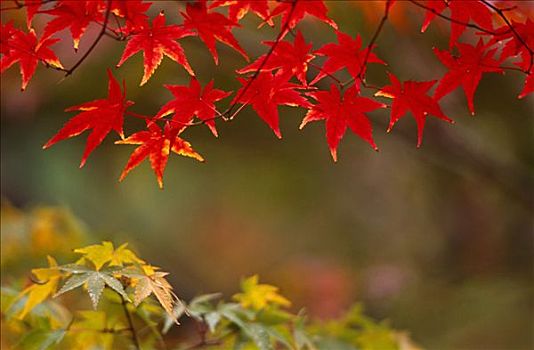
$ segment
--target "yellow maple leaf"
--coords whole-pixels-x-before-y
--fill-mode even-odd
[[[55,293],[57,289],[59,280],[61,276],[61,272],[57,268],[57,263],[53,257],[49,256],[48,257],[49,268],[32,269],[32,273],[39,282],[40,283],[35,283],[23,290],[19,296],[21,297],[27,294],[28,296],[26,303],[18,316],[19,319],[23,319],[34,307],[42,302]]]
[[[110,266],[121,266],[124,264],[130,264],[137,263],[141,264],[146,263],[142,259],[138,258],[134,252],[126,248],[129,243],[124,243],[116,249],[113,253],[112,260],[111,258]]]
[[[271,305],[287,307],[291,305],[290,301],[278,293],[278,288],[268,284],[258,284],[259,280],[258,275],[254,275],[243,280],[241,284],[242,293],[235,294],[233,298],[240,303],[243,308],[251,308],[257,311],[261,310]]]
[[[109,262],[109,266],[122,266],[129,263],[144,263],[144,261],[137,257],[131,250],[127,249],[127,243],[123,244],[119,248],[115,249],[112,243],[108,241],[105,241],[101,244],[91,245],[83,248],[75,249],[73,252],[83,254],[82,259],[86,259],[92,262],[95,266],[96,270],[98,270],[105,264]]]

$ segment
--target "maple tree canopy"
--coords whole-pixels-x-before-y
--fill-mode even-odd
[[[8,15],[19,9],[26,10],[26,25],[18,28],[11,19],[1,23],[1,73],[18,62],[22,79],[21,90],[26,89],[39,63],[70,75],[87,59],[102,38],[126,43],[122,56],[117,58],[116,69],[139,51],[143,56],[143,72],[140,85],[146,85],[166,56],[183,67],[190,80],[189,85],[165,85],[174,97],[152,115],[141,115],[130,110],[134,102],[127,100],[126,89],[114,77],[112,70],[108,69],[108,96],[65,109],[78,112],[43,147],[47,148],[60,141],[90,131],[81,162],[82,167],[91,153],[110,134],[120,137],[116,144],[137,145],[120,176],[121,180],[147,157],[156,175],[159,186],[163,187],[163,174],[170,154],[174,153],[200,160],[204,160],[181,135],[187,128],[205,124],[217,136],[216,121],[230,121],[245,107],[249,105],[279,138],[283,138],[279,123],[279,105],[302,107],[306,112],[301,128],[311,121],[325,121],[326,140],[333,159],[337,162],[337,147],[348,129],[378,151],[369,114],[378,109],[387,108],[391,111],[388,132],[401,117],[411,114],[417,125],[417,147],[422,144],[424,126],[428,115],[453,123],[440,104],[441,99],[460,87],[464,90],[469,112],[475,114],[475,93],[481,79],[488,73],[502,73],[508,69],[524,75],[524,86],[517,89],[518,98],[523,98],[534,91],[534,24],[531,5],[521,1],[410,0],[406,1],[386,0],[379,2],[380,18],[370,40],[366,43],[359,34],[352,36],[339,27],[329,13],[328,2],[317,0],[225,0],[177,2],[175,12],[170,16],[156,8],[161,3],[138,0],[4,0],[1,13]],[[448,71],[442,76],[430,76],[425,81],[401,80],[374,51],[380,44],[379,36],[389,19],[390,11],[402,7],[411,6],[420,10],[421,33],[438,20],[450,23],[448,48],[429,48]],[[203,42],[217,65],[221,64],[217,46],[217,41],[235,50],[243,59],[243,67],[237,70],[236,91],[222,91],[213,80],[203,87],[179,42],[182,38],[195,36]],[[232,33],[247,14],[257,16],[265,25],[277,28],[278,34],[272,41],[265,42],[267,52],[254,59]],[[100,28],[99,35],[73,66],[66,69],[51,47],[66,37],[58,35],[68,29],[76,51],[90,26]],[[315,21],[336,34],[337,42],[318,47],[297,28],[302,20]],[[379,66],[391,82],[388,86],[376,86],[366,81],[368,64]],[[132,118],[143,118],[147,128],[125,137],[122,126]],[[33,19],[39,15],[48,20],[42,28],[33,28]],[[343,82],[338,74],[345,70],[352,77]],[[231,96],[223,110],[215,104]],[[175,24],[168,20],[177,16],[183,19]]]

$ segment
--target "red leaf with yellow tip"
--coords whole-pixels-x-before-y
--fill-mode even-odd
[[[493,72],[504,72],[499,66],[501,62],[493,58],[497,50],[496,48],[486,51],[487,46],[480,39],[476,46],[468,44],[458,43],[456,45],[459,51],[459,57],[452,56],[450,52],[434,49],[435,54],[440,60],[449,70],[441,79],[433,97],[438,100],[454,90],[461,85],[467,98],[469,110],[473,116],[475,114],[473,98],[477,87],[482,77],[482,73]]]
[[[417,126],[417,148],[422,144],[423,131],[427,115],[433,115],[443,120],[453,123],[453,121],[444,114],[436,100],[429,96],[428,92],[437,81],[425,81],[421,82],[413,81],[406,81],[402,83],[390,72],[389,77],[392,84],[384,87],[375,94],[375,96],[381,96],[393,99],[391,110],[391,116],[388,131],[389,132],[397,121],[404,116],[410,110],[416,122]]]
[[[202,157],[194,151],[189,142],[188,142],[177,136],[183,128],[182,126],[171,127],[170,122],[166,122],[163,130],[157,125],[155,121],[147,121],[147,130],[135,133],[123,140],[116,141],[115,144],[128,144],[139,145],[131,155],[118,181],[122,181],[132,169],[139,165],[144,159],[148,157],[152,168],[156,176],[160,188],[163,188],[163,175],[169,156],[171,152],[184,156],[193,158],[199,161],[203,161]]]
[[[33,29],[26,33],[12,27],[8,29],[9,23],[6,26],[2,26],[2,51],[3,55],[0,61],[0,73],[2,73],[14,64],[18,62],[20,66],[20,71],[22,78],[21,90],[25,90],[27,85],[35,72],[38,62],[41,61],[49,65],[59,68],[63,68],[59,60],[53,51],[48,47],[59,41],[59,39],[44,39],[38,40]]]
[[[210,9],[215,7],[228,6],[229,8],[228,14],[231,21],[237,22],[243,18],[249,11],[253,12],[255,14],[271,26],[273,26],[273,22],[269,17],[269,8],[267,0],[215,0],[210,4]]]
[[[194,73],[188,62],[182,47],[175,40],[195,34],[193,32],[177,25],[165,25],[165,17],[162,12],[153,20],[152,27],[147,22],[141,30],[130,38],[117,67],[120,67],[126,60],[139,51],[143,50],[144,66],[144,74],[140,86],[144,85],[152,75],[163,59],[164,54],[165,55],[181,65],[187,70],[189,74],[194,76]]]
[[[56,33],[69,27],[73,40],[74,49],[78,49],[80,39],[84,34],[87,28],[91,22],[102,22],[104,18],[103,13],[102,13],[105,8],[104,2],[95,0],[79,0],[75,1],[69,0],[58,1],[56,6],[52,9],[47,11],[42,12],[56,17],[48,22],[44,29],[43,37],[47,38]]]
[[[300,126],[300,130],[309,122],[314,121],[325,120],[326,134],[327,141],[333,160],[337,162],[337,148],[348,127],[354,133],[367,142],[376,150],[378,150],[372,136],[372,126],[366,114],[367,113],[377,109],[386,107],[386,105],[371,99],[359,96],[357,85],[354,85],[345,92],[343,96],[337,86],[332,83],[330,91],[317,91],[306,93],[317,101],[307,113]]]
[[[430,24],[435,18],[437,14],[441,14],[447,7],[447,2],[444,0],[427,0],[424,4],[427,9],[426,11],[424,20],[421,28],[421,32],[425,32]]]
[[[183,26],[187,29],[195,29],[200,38],[205,44],[212,55],[216,64],[218,64],[218,54],[216,48],[216,41],[219,41],[231,47],[242,55],[248,62],[248,56],[231,32],[231,28],[239,25],[235,22],[229,19],[220,13],[212,12],[208,12],[205,0],[192,3],[188,3],[186,7],[186,12],[180,12],[184,18]]]
[[[123,82],[123,93],[119,84],[109,69],[107,71],[109,79],[107,99],[100,99],[74,106],[66,109],[66,111],[82,111],[69,120],[58,133],[49,140],[43,147],[45,149],[65,139],[77,136],[87,130],[92,129],[92,132],[88,136],[86,145],[81,162],[80,167],[83,167],[89,155],[104,139],[113,129],[122,139],[123,135],[123,126],[124,114],[127,108],[133,104],[133,102],[126,100],[126,89]]]
[[[278,138],[282,138],[279,127],[278,105],[297,106],[310,108],[311,104],[295,90],[304,87],[288,82],[289,76],[274,76],[269,72],[260,72],[257,76],[250,84],[250,79],[239,79],[243,86],[238,92],[232,103],[236,102],[250,105],[269,126]]]
[[[160,118],[170,114],[174,114],[172,120],[182,125],[186,125],[192,121],[195,116],[206,123],[212,132],[214,136],[218,137],[214,117],[217,115],[214,103],[230,95],[232,93],[213,88],[214,84],[213,81],[209,82],[203,90],[197,79],[192,78],[190,82],[189,86],[169,85],[164,85],[174,95],[174,99],[163,106],[157,114],[155,118]]]

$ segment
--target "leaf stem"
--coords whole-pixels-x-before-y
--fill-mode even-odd
[[[134,326],[132,317],[128,309],[126,300],[120,293],[116,293],[120,296],[122,303],[123,309],[127,319],[132,336],[132,341],[134,345],[136,350],[141,350],[141,348],[136,330]]]

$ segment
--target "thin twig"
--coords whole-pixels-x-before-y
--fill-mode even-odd
[[[229,337],[235,333],[235,331],[230,331],[216,339],[207,339],[207,334],[208,328],[204,320],[199,320],[195,319],[197,322],[197,329],[200,338],[197,342],[190,345],[182,349],[185,350],[191,350],[203,348],[211,346],[217,346],[222,344],[225,338]]]
[[[122,32],[123,34],[123,30],[117,15],[114,13],[113,12],[113,16],[115,20],[117,27],[118,31],[119,31],[121,39],[123,37]]]
[[[213,120],[218,118],[218,116],[216,117],[196,122],[188,122],[188,123],[175,120],[171,119],[165,121],[172,123],[178,124],[182,126],[189,127],[194,126],[201,125],[207,122],[208,121]],[[159,120],[162,120],[160,119],[155,119],[155,118],[144,115],[129,111],[125,111],[125,114],[136,118],[145,120],[148,123],[154,123]]]
[[[133,322],[131,315],[128,309],[126,299],[120,294],[119,294],[121,298],[122,302],[122,304],[129,326],[132,336],[132,341],[134,345],[136,350],[141,350],[140,344],[139,342],[137,333],[135,328]]]
[[[14,0],[12,1],[16,4],[15,5],[8,7],[0,8],[0,12],[3,11],[14,10],[18,10],[28,6],[26,3],[27,2],[21,3],[20,1]],[[50,2],[57,1],[55,0],[43,0],[40,5],[40,6]]]
[[[115,40],[119,41],[123,41],[127,39],[128,38],[119,34],[112,28],[108,25],[106,29],[105,35]],[[101,26],[102,28],[104,25],[103,23],[95,22],[96,24]]]
[[[364,73],[372,50],[374,45],[378,38],[384,26],[384,25],[388,18],[390,9],[392,5],[391,1],[389,0],[385,4],[384,14],[379,23],[366,49],[366,53],[363,61],[361,65],[358,73],[354,79],[354,77],[348,81],[342,84],[342,88],[344,88],[351,84],[357,79],[362,82],[365,87],[367,87],[364,82],[365,78]]]
[[[306,62],[307,65],[321,72],[326,76],[330,78],[336,82],[340,87],[342,87],[342,83],[341,80],[336,77],[331,73],[327,72],[320,66],[311,62]],[[289,29],[288,31],[295,39],[296,35],[295,32],[291,29]]]
[[[117,334],[122,333],[131,332],[131,328],[127,327],[123,328],[116,328],[118,329],[110,328],[97,329],[83,328],[79,328],[71,329],[73,328],[68,329],[68,332],[76,333],[77,332],[91,332],[95,333],[112,334]]]
[[[21,9],[24,6],[20,6],[14,5],[15,6],[0,8],[0,11],[17,10]]]
[[[311,62],[308,62],[307,65],[321,72],[326,76],[330,78],[336,82],[336,83],[342,87],[343,82],[342,84],[341,80],[336,77],[331,73],[325,71],[323,68],[316,64]]]

